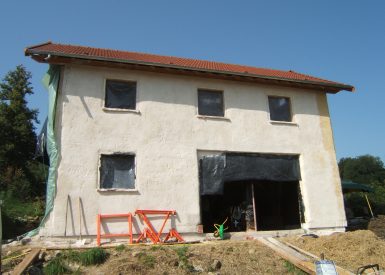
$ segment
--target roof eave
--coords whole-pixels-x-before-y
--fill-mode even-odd
[[[315,81],[305,80],[297,80],[293,79],[269,76],[245,73],[230,72],[207,69],[196,68],[174,65],[176,64],[164,64],[152,62],[146,62],[142,61],[121,59],[100,57],[94,56],[88,56],[72,54],[68,54],[60,53],[49,51],[38,51],[34,50],[35,47],[25,49],[25,55],[30,56],[35,60],[39,62],[46,63],[50,63],[50,57],[55,56],[65,58],[72,58],[86,60],[91,60],[108,62],[117,63],[132,64],[148,66],[153,66],[161,68],[166,68],[191,71],[212,73],[233,76],[246,77],[258,79],[277,81],[283,81],[292,83],[312,85],[317,86],[324,90],[330,93],[336,93],[343,90],[353,92],[355,87],[349,85],[334,83],[328,83]]]

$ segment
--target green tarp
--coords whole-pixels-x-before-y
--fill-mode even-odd
[[[343,181],[341,182],[342,188],[344,193],[355,192],[373,192],[373,188],[370,187],[370,186],[350,181]]]
[[[40,227],[45,223],[46,219],[53,208],[54,204],[54,200],[56,193],[57,163],[58,165],[58,150],[55,138],[55,132],[54,134],[55,125],[55,121],[56,105],[58,88],[59,84],[60,74],[60,67],[51,65],[42,80],[43,84],[48,91],[49,100],[47,132],[47,150],[49,158],[49,166],[47,182],[46,193],[46,201],[45,214],[42,219],[39,227],[27,233],[26,236],[29,237],[36,235],[39,231]]]

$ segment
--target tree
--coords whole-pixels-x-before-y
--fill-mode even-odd
[[[345,180],[352,180],[350,181],[366,184],[383,183],[385,179],[385,169],[384,164],[379,157],[375,157],[370,155],[363,155],[353,158],[342,158],[338,164],[341,178]]]
[[[0,186],[1,190],[5,190],[9,189],[11,184],[15,185],[20,185],[21,188],[28,184],[27,176],[28,172],[27,166],[29,161],[33,158],[35,149],[36,139],[35,129],[33,123],[38,122],[37,117],[38,110],[30,109],[27,105],[26,96],[34,94],[30,83],[31,75],[21,64],[16,69],[8,73],[0,84],[0,174]]]

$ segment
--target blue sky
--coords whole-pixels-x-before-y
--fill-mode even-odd
[[[27,46],[51,40],[55,42],[100,47],[187,57],[286,70],[293,70],[356,86],[356,93],[342,92],[328,97],[338,158],[368,154],[379,156],[385,161],[385,5],[383,0],[362,1],[342,0],[299,0],[239,1],[213,0],[175,1],[171,0],[137,1],[86,1],[35,1],[1,0],[0,5],[1,14],[0,73],[1,78],[18,64],[24,64],[33,75],[32,82],[35,94],[29,98],[30,106],[40,110],[39,118],[43,122],[47,112],[47,95],[40,81],[47,67],[24,56],[23,50]]]

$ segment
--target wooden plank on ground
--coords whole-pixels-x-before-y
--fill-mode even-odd
[[[257,238],[258,241],[270,248],[274,251],[281,257],[286,260],[290,262],[302,270],[309,274],[316,274],[314,264],[308,261],[303,260],[303,258],[298,258],[298,255],[295,253],[290,253],[288,249],[283,249],[277,245],[271,242],[266,238]]]
[[[311,257],[315,260],[317,260],[321,259],[317,256],[294,245],[286,242],[284,244],[294,249],[295,250],[299,251],[301,253]],[[335,265],[337,271],[339,275],[354,275],[354,273],[339,266]]]
[[[14,275],[21,275],[25,270],[36,258],[39,254],[40,253],[40,249],[38,248],[33,248],[30,253],[25,257],[21,263],[17,265],[11,274]]]
[[[268,237],[270,238],[258,239],[260,241],[275,251],[279,255],[283,258],[289,261],[299,268],[306,272],[310,274],[314,274],[316,273],[314,261],[319,259],[318,257],[308,252],[294,246],[290,247],[287,245],[274,238]],[[355,274],[339,266],[335,266],[337,271],[339,275],[353,275]]]

